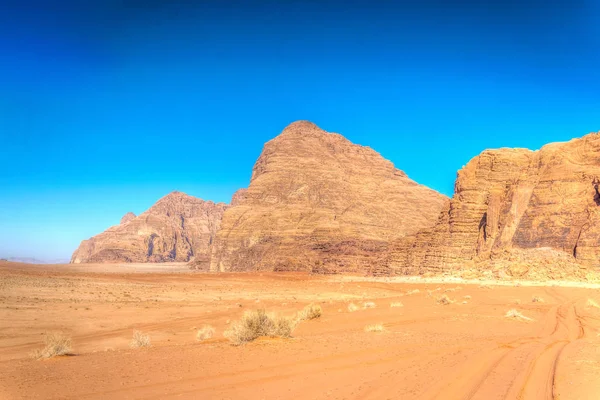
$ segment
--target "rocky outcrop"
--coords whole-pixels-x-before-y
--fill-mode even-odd
[[[230,205],[233,206],[239,205],[244,199],[247,192],[247,189],[243,188],[235,192],[231,200]]]
[[[207,268],[210,251],[210,247],[219,228],[223,213],[227,207],[225,204],[206,201],[178,192],[174,192],[162,198],[148,210],[137,217],[130,212],[122,218],[120,225],[114,226],[102,233],[82,242],[71,258],[72,263],[138,262],[163,262],[170,261],[185,262],[198,259],[203,260]]]
[[[594,133],[565,143],[549,144],[537,151],[522,149],[487,150],[473,159],[458,173],[454,196],[433,227],[394,241],[387,264],[388,273],[409,274],[458,270],[488,270],[499,276],[528,276],[534,278],[557,278],[569,276],[586,276],[589,267],[600,267],[600,134]]]
[[[124,224],[136,218],[136,216],[134,213],[130,212],[128,212],[121,218],[120,223],[120,224]]]
[[[325,132],[310,122],[300,121],[288,126],[279,136],[265,144],[263,151],[255,165],[248,189],[237,193],[232,201],[233,206],[226,211],[212,251],[211,271],[263,270],[308,270],[321,272],[356,271],[368,272],[379,267],[386,254],[390,241],[432,226],[436,221],[441,210],[447,208],[448,198],[411,180],[401,171],[370,148],[353,144],[339,134]]]

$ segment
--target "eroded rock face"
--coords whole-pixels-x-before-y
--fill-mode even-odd
[[[185,262],[196,259],[204,259],[207,265],[210,252],[210,246],[220,225],[223,213],[227,207],[225,204],[206,201],[178,192],[174,192],[162,198],[149,209],[137,217],[130,212],[122,218],[120,225],[114,226],[102,233],[82,242],[80,247],[73,253],[71,263],[137,262],[161,262],[172,261]]]
[[[231,206],[235,206],[241,203],[244,199],[247,192],[247,189],[243,188],[238,190],[237,190],[232,197],[230,204]]]
[[[237,193],[232,202],[233,206],[226,211],[212,251],[211,271],[264,270],[307,270],[328,272],[337,271],[368,271],[379,267],[381,259],[387,254],[387,246],[390,241],[433,225],[442,209],[447,208],[448,198],[411,180],[401,171],[370,148],[353,144],[339,134],[325,132],[310,122],[300,121],[290,125],[277,137],[266,144],[254,167],[250,185],[247,190]]]
[[[124,224],[136,218],[136,216],[134,213],[130,212],[128,212],[121,218],[120,223],[120,224]]]
[[[585,275],[587,266],[600,267],[600,195],[598,188],[600,173],[600,134],[594,133],[565,143],[548,144],[538,151],[519,149],[487,150],[470,161],[458,174],[454,195],[447,209],[440,214],[438,222],[434,227],[396,241],[391,248],[388,272],[409,274],[456,269],[485,268],[499,274],[555,278],[570,275]]]

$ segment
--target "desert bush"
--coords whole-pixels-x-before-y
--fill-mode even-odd
[[[532,298],[532,302],[544,302],[544,299],[542,297],[538,296],[533,296]]]
[[[517,310],[515,309],[510,309],[505,315],[505,317],[510,318],[512,318],[524,320],[533,320],[530,318],[525,316]]]
[[[597,302],[592,299],[588,299],[586,304],[587,304],[588,307],[591,307],[600,308],[600,306]]]
[[[240,345],[252,341],[261,336],[279,337],[290,338],[297,322],[290,318],[281,317],[275,316],[271,314],[267,314],[265,310],[260,309],[255,311],[248,311],[243,315],[241,320],[232,324],[231,328],[224,332],[224,336],[230,340],[234,345]]]
[[[445,295],[440,296],[437,300],[438,303],[444,305],[448,305],[454,303],[454,301],[450,299],[447,295],[443,294]]]
[[[51,358],[57,356],[67,355],[71,353],[72,349],[71,344],[71,339],[60,332],[54,332],[46,334],[44,341],[45,348],[37,350],[31,353],[31,357],[35,359],[42,359]]]
[[[363,308],[375,308],[376,306],[377,305],[373,302],[366,302],[363,304]]]
[[[270,336],[277,337],[286,338],[290,338],[297,324],[297,321],[295,321],[291,318],[283,317],[274,317],[275,324],[275,328],[273,332],[272,332]]]
[[[380,332],[384,331],[384,328],[382,324],[370,324],[365,327],[365,331],[368,332]]]
[[[463,296],[464,299],[469,300],[472,298],[470,295],[467,295]]]
[[[205,325],[200,329],[198,330],[196,336],[196,340],[201,341],[212,338],[213,337],[215,332],[215,328],[209,325]]]
[[[419,289],[416,289],[409,291],[405,294],[408,295],[416,294],[420,293],[420,290]]]
[[[399,307],[403,307],[403,303],[399,302],[392,302],[390,305],[391,308]]]
[[[303,310],[299,312],[297,318],[299,321],[316,319],[317,318],[321,317],[322,313],[322,309],[320,305],[310,304],[303,309]]]
[[[347,308],[349,312],[353,312],[358,310],[359,308],[358,306],[353,303],[350,303]]]
[[[151,345],[151,341],[149,335],[137,330],[133,331],[133,336],[130,345],[131,348],[150,347]]]

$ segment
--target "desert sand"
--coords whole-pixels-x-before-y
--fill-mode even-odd
[[[182,264],[29,265],[0,262],[0,399],[17,399],[339,399],[599,399],[600,387],[600,310],[590,300],[600,304],[599,290],[587,287],[537,286],[452,281],[376,280],[359,277],[310,275],[298,273],[203,273],[189,270]],[[299,323],[291,339],[263,338],[241,346],[233,346],[222,333],[247,310],[260,309],[291,316],[310,303],[320,304],[324,312],[320,318]],[[30,359],[31,352],[42,347],[45,334],[60,330],[72,338],[73,354],[44,360]],[[129,345],[134,329],[150,335],[152,347],[132,349]],[[196,342],[196,330],[207,324],[217,329],[213,338]],[[366,325],[382,324],[382,332],[366,332]],[[504,316],[512,308],[528,319]],[[452,303],[444,305],[437,301],[445,294]],[[366,302],[375,302],[375,308],[363,308]],[[350,313],[350,302],[360,308]]]

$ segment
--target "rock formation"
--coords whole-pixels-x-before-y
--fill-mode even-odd
[[[593,133],[579,139],[546,145],[537,151],[518,149],[487,150],[470,161],[458,174],[455,186],[455,193],[448,207],[441,213],[435,226],[395,241],[387,263],[388,273],[410,274],[456,270],[486,270],[498,275],[540,278],[585,277],[591,267],[600,267],[600,134]]]
[[[227,207],[225,204],[206,201],[178,192],[174,192],[162,198],[148,210],[137,217],[132,213],[125,214],[120,225],[114,226],[102,233],[82,242],[71,258],[71,263],[138,262],[162,262],[171,261],[186,262],[192,260],[205,263],[207,268],[210,254],[210,246],[220,225],[223,213]]]
[[[121,218],[120,223],[120,224],[124,224],[136,218],[136,216],[134,213],[130,212],[128,212]]]
[[[387,253],[387,247],[390,241],[432,226],[436,221],[441,210],[447,208],[448,198],[416,183],[370,148],[353,144],[339,134],[325,132],[310,122],[300,121],[291,124],[277,137],[266,144],[254,167],[249,188],[235,195],[230,208],[226,211],[212,251],[211,271],[268,270],[356,271],[369,272],[378,267]]]

